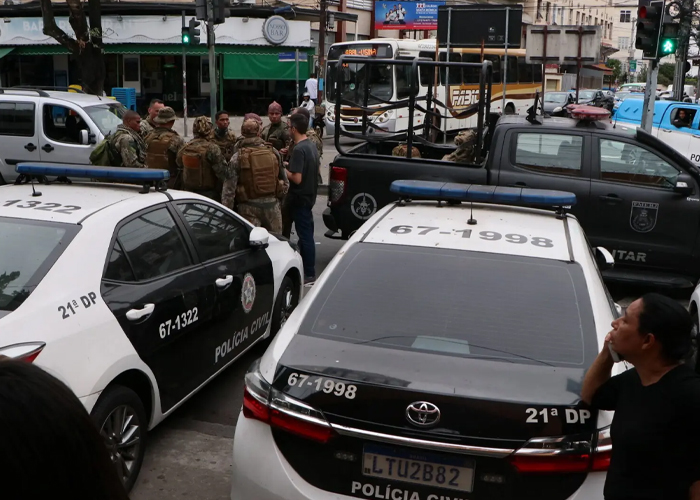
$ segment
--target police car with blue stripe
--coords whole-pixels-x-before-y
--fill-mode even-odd
[[[580,401],[580,390],[585,371],[597,355],[618,311],[603,283],[598,265],[612,266],[612,257],[604,248],[591,249],[577,219],[564,211],[577,200],[572,192],[421,181],[393,181],[390,190],[401,198],[376,213],[348,240],[259,361],[246,374],[243,408],[237,424],[233,448],[232,500],[367,500],[600,499],[611,452],[609,412],[596,413]]]
[[[656,101],[652,126],[652,134],[691,160],[695,165],[700,166],[700,105],[673,101]],[[633,134],[641,124],[641,120],[644,104],[643,99],[625,99],[621,103],[614,116],[615,127]]]
[[[247,222],[215,201],[193,193],[165,190],[168,171],[45,164],[19,164],[20,184],[0,187],[0,355],[31,361],[58,377],[76,393],[99,426],[127,488],[134,484],[145,452],[147,432],[254,344],[275,334],[295,308],[301,295],[302,260],[292,245]],[[111,183],[67,182],[68,178],[102,179]],[[60,180],[46,185],[32,181],[50,178]],[[138,185],[116,184],[116,180]]]

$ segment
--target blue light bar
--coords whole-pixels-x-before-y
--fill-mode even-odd
[[[391,192],[406,198],[437,200],[447,200],[501,204],[508,205],[519,205],[555,207],[576,205],[576,194],[563,191],[467,184],[432,181],[406,180],[398,180],[391,183]]]
[[[58,177],[63,176],[73,178],[105,179],[114,180],[140,182],[157,181],[163,181],[169,179],[169,171],[162,169],[132,168],[95,166],[89,165],[79,165],[23,162],[16,165],[16,173],[35,176],[54,176]]]

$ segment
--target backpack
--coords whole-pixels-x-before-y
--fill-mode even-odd
[[[95,148],[91,153],[89,158],[92,165],[101,166],[115,166],[115,156],[112,150],[111,141],[112,137],[108,134]]]

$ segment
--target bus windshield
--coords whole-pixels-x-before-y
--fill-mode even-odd
[[[368,65],[360,63],[347,63],[342,69],[342,78],[339,83],[342,94],[346,99],[362,105],[367,92],[367,105],[379,104],[385,101],[391,101],[393,97],[393,66],[372,64]],[[392,58],[392,50],[390,44],[356,44],[330,47],[328,58],[329,62],[326,75],[329,102],[335,102],[336,96],[336,80],[338,76],[337,61],[341,55],[364,56],[375,58]]]

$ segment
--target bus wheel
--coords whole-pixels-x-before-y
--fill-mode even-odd
[[[511,104],[506,105],[504,113],[504,114],[508,115],[512,115],[515,114],[515,107]]]

